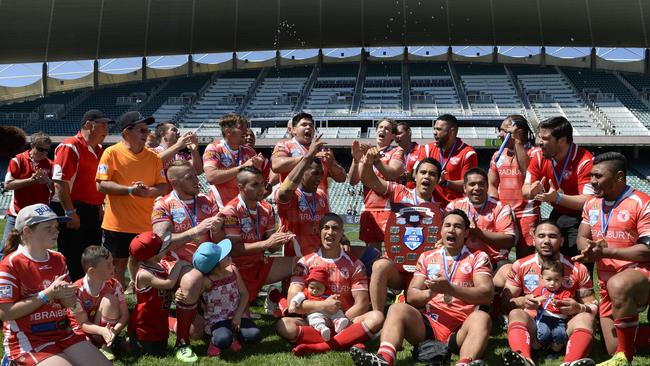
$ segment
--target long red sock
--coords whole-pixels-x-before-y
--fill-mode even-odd
[[[563,362],[572,362],[584,358],[589,354],[593,335],[591,331],[587,329],[581,328],[576,328],[572,333],[567,343],[566,350],[566,354]]]
[[[646,326],[642,326],[644,327],[639,327],[636,334],[635,343],[635,348],[638,349],[645,349],[650,347],[650,327]]]
[[[309,326],[298,326],[298,334],[296,339],[294,343],[295,345],[306,344],[322,343],[324,341],[320,333],[313,328]]]
[[[286,298],[281,298],[278,302],[278,308],[280,311],[281,316],[288,316],[288,302]]]
[[[168,323],[169,331],[172,333],[176,333],[177,319],[177,318],[172,317],[168,317]]]
[[[507,331],[509,345],[512,350],[513,351],[521,353],[521,355],[529,359],[531,358],[530,340],[530,336],[529,332],[525,323],[521,322],[511,322],[508,327],[508,333]]]
[[[294,355],[301,356],[311,353],[321,353],[333,350],[340,350],[349,348],[357,343],[364,342],[369,339],[367,332],[362,323],[355,323],[345,329],[340,333],[333,337],[330,341],[312,344],[301,344],[293,349]]]
[[[634,351],[635,337],[638,326],[638,315],[633,316],[616,319],[615,318],[614,323],[618,340],[616,353],[623,352],[630,363],[633,358]]]
[[[186,304],[181,302],[177,302],[177,333],[176,346],[183,345],[190,345],[190,339],[189,335],[190,331],[190,327],[196,314],[197,310],[197,303],[191,304]]]
[[[382,342],[378,350],[377,354],[387,361],[387,363],[391,366],[393,366],[395,361],[397,351],[395,347],[391,344],[388,342]]]

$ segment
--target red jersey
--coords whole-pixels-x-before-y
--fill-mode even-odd
[[[100,305],[101,299],[108,295],[113,295],[118,299],[120,303],[126,303],[121,284],[115,278],[111,278],[103,284],[99,292],[96,296],[92,295],[88,282],[88,277],[87,275],[73,283],[78,290],[77,294],[79,303],[80,305],[86,313],[90,322],[93,322]],[[74,330],[78,332],[82,331],[81,327],[77,322],[72,312],[69,309],[68,313]]]
[[[391,209],[390,202],[388,198],[378,194],[370,189],[364,187],[364,206],[363,211],[388,211]],[[391,160],[399,160],[403,165],[404,159],[404,152],[400,146],[390,146],[383,150],[380,160],[384,165],[388,165]],[[386,180],[386,179],[373,165],[373,170],[376,175],[382,179]]]
[[[433,279],[439,276],[446,277],[450,283],[456,286],[465,287],[474,287],[474,275],[484,275],[492,277],[492,270],[488,256],[484,252],[478,251],[471,252],[465,245],[459,254],[457,263],[454,257],[447,255],[444,247],[422,253],[418,259],[414,276],[420,276],[426,279]],[[460,299],[453,297],[450,303],[445,303],[445,294],[435,294],[425,306],[425,313],[433,319],[437,319],[440,313],[444,313],[448,316],[462,323],[469,315],[478,308],[478,305],[467,303]]]
[[[525,179],[525,174],[520,170],[516,155],[514,150],[505,149],[496,163],[495,161],[498,151],[494,153],[490,161],[490,171],[499,176],[498,193],[498,200],[509,205],[515,214],[517,218],[535,216],[539,216],[540,212],[540,202],[533,200],[526,200],[523,196],[522,189]],[[531,159],[534,153],[542,150],[539,148],[530,148],[526,151]]]
[[[351,258],[350,256],[341,250],[341,255],[337,258],[323,258],[320,250],[316,252],[305,256],[298,261],[297,270],[297,274],[292,277],[291,283],[299,284],[306,287],[305,281],[312,267],[327,267],[329,274],[329,290],[333,294],[340,294],[341,308],[344,312],[354,305],[353,291],[363,291],[368,292],[368,280],[364,266],[359,260]]]
[[[318,228],[321,218],[330,212],[330,208],[327,194],[323,191],[319,189],[314,193],[307,193],[298,188],[295,191],[289,202],[281,202],[276,189],[275,194],[276,205],[280,222],[280,226],[295,234],[298,245],[296,249],[290,242],[285,249],[285,256],[295,255],[300,256],[310,254],[318,250],[321,246],[320,232]]]
[[[21,244],[17,250],[6,256],[0,263],[0,304],[12,304],[25,299],[36,296],[39,292],[46,289],[58,276],[65,275],[69,281],[68,272],[64,256],[57,252],[48,250],[48,258],[42,261],[34,260]],[[4,353],[9,355],[11,361],[20,354],[30,352],[39,352],[35,348],[44,344],[66,339],[74,335],[69,323],[66,309],[58,301],[54,300],[47,304],[43,304],[31,313],[17,319],[4,322]]]
[[[399,183],[405,185],[409,188],[415,188],[415,182],[408,180],[406,175],[410,175],[413,170],[416,163],[422,159],[420,149],[424,150],[423,145],[419,145],[417,142],[412,142],[411,148],[409,151],[403,150],[404,154],[405,171],[400,178]]]
[[[55,150],[55,154],[53,172],[53,180],[64,181],[68,183],[70,190],[70,194],[72,201],[79,201],[93,205],[100,205],[104,203],[105,194],[97,191],[96,186],[96,175],[100,159],[103,153],[103,149],[101,145],[90,147],[79,131],[75,136],[65,139]]]
[[[528,167],[525,182],[529,184],[539,180],[543,177],[547,177],[547,183],[544,188],[547,192],[550,188],[550,181],[552,181],[555,188],[568,195],[593,195],[593,189],[590,183],[590,174],[593,163],[593,157],[590,152],[576,144],[572,144],[564,160],[557,162],[553,159],[543,158],[541,149],[534,152]],[[574,211],[570,209],[551,202],[552,208],[562,214],[575,215],[580,214],[580,211]],[[559,177],[561,184],[558,184]],[[566,169],[562,168],[566,165]]]
[[[597,241],[604,238],[609,248],[627,248],[635,245],[639,237],[650,236],[650,196],[628,186],[621,197],[618,205],[611,209],[613,202],[606,206],[611,210],[603,216],[603,198],[591,197],[584,205],[582,216],[582,223],[590,226],[592,240]],[[604,258],[597,262],[598,277],[600,281],[606,282],[610,277],[619,272],[630,267],[639,266],[650,269],[650,263],[638,263],[609,258]],[[604,225],[607,230],[602,230]]]
[[[476,228],[492,232],[496,232],[515,236],[515,230],[510,206],[509,206],[489,196],[483,206],[478,208],[472,204],[467,197],[454,200],[447,205],[447,212],[455,209],[459,209],[467,213],[470,220]],[[499,261],[508,259],[509,249],[495,249],[490,243],[470,237],[466,244],[472,250],[481,250],[488,254],[494,264]]]
[[[30,156],[30,149],[17,155],[10,161],[5,178],[5,183],[18,179],[27,179],[32,177],[36,170],[40,170],[48,177],[52,177],[53,161],[47,158],[44,158],[37,162],[33,161]],[[17,190],[12,190],[12,202],[7,209],[7,214],[14,216],[24,207],[34,204],[40,203],[49,204],[52,193],[48,184],[33,184]]]
[[[300,157],[306,155],[308,150],[309,146],[305,146],[300,143],[294,138],[290,140],[281,141],[276,144],[273,150],[272,155],[276,155],[277,154],[284,157]],[[321,159],[322,164],[323,168],[323,173],[318,188],[325,192],[328,192],[328,179],[329,171],[326,163]],[[288,173],[280,174],[280,182],[284,181],[288,175]]]
[[[224,230],[227,237],[232,237],[240,239],[242,244],[262,241],[267,233],[270,235],[275,231],[275,219],[273,210],[269,203],[265,201],[258,202],[254,210],[249,210],[240,194],[226,205],[219,215],[224,215]],[[262,260],[263,262],[264,252],[255,253],[255,254],[233,257],[233,261],[240,271],[257,267]]]
[[[158,289],[151,287],[141,287],[139,284],[139,276],[144,270],[163,280],[168,278],[167,272],[161,268],[150,267],[143,263],[141,263],[136,275],[135,284],[135,288],[137,303],[131,315],[129,326],[135,328],[135,332],[138,340],[153,342],[167,340],[169,332],[169,328],[167,319],[169,315],[169,311],[172,300],[172,292],[169,290]],[[132,333],[134,328],[131,328]]]
[[[442,167],[442,171],[447,173],[447,180],[453,181],[462,180],[467,170],[478,166],[477,154],[473,148],[463,142],[460,138],[456,138],[456,140],[450,149],[443,151],[433,143],[426,145],[424,152],[426,156],[419,155],[425,157],[431,157],[439,161]],[[457,198],[463,197],[463,193],[457,193],[447,188],[444,188],[438,185],[434,193],[436,200],[445,204]]]
[[[203,155],[203,161],[204,167],[212,167],[221,170],[225,170],[240,166],[247,161],[257,155],[255,150],[246,145],[242,145],[236,150],[232,150],[223,139],[217,144],[214,142],[210,143],[206,148]],[[231,180],[217,185],[209,185],[216,204],[221,208],[238,195],[238,188],[236,178],[232,178]]]
[[[200,192],[194,199],[186,201],[180,199],[174,191],[166,195],[156,199],[151,217],[152,225],[162,222],[169,222],[172,226],[172,233],[182,233],[196,226],[201,222],[208,218],[215,216],[219,211],[217,205],[209,198]],[[167,255],[191,263],[193,254],[201,243],[206,241],[210,241],[210,232],[208,231],[201,236],[201,241],[197,243],[192,241],[177,249],[167,252]]]
[[[545,296],[547,298],[542,301],[538,313],[541,312],[545,315],[548,316],[566,319],[568,317],[559,310],[560,306],[556,304],[556,301],[569,299],[574,297],[574,292],[569,289],[561,287],[553,293],[548,290],[544,286],[540,286],[532,292],[535,297]]]

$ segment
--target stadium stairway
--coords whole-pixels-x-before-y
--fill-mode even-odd
[[[304,110],[316,116],[323,115],[348,115],[351,109],[356,79],[358,72],[358,64],[323,64],[319,72],[317,79],[310,90],[308,95],[305,99]]]
[[[470,64],[458,63],[455,66],[467,94],[471,115],[488,116],[503,116],[511,114],[521,114],[525,115],[525,110],[523,105],[516,92],[513,82],[506,73],[503,65]]]
[[[444,114],[463,115],[463,109],[447,65],[446,63],[420,63],[412,62],[408,64],[410,79],[410,102],[412,115],[434,115],[436,116]]]
[[[196,94],[198,90],[210,80],[210,76],[207,74],[188,77],[169,79],[145,105],[139,110],[143,115],[147,116],[159,114],[158,115],[161,120],[171,119],[168,113],[165,114],[157,113],[167,102],[169,98],[180,97],[185,93],[191,93]]]

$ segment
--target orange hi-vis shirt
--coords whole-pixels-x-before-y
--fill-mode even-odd
[[[130,186],[133,182],[141,181],[147,186],[151,187],[166,183],[165,175],[162,162],[155,152],[145,148],[140,153],[135,154],[126,147],[122,141],[106,149],[99,162],[96,178],[97,181],[112,181],[121,185]],[[107,194],[106,199],[107,203],[102,225],[103,229],[117,232],[137,234],[151,230],[151,215],[156,197],[141,197],[126,195],[115,195]]]

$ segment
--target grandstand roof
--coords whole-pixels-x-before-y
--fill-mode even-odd
[[[524,45],[626,47],[648,47],[650,5],[638,0],[335,0],[54,0],[5,0],[0,3],[0,63],[55,61],[82,59],[102,59],[119,57],[281,49],[344,47],[367,47],[405,45]]]

